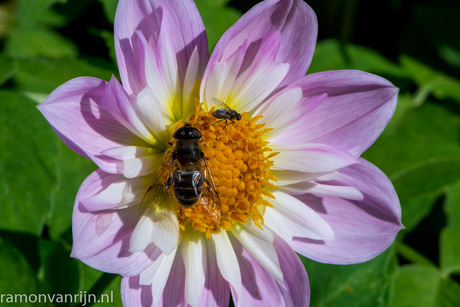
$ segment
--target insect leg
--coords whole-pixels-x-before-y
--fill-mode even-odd
[[[224,118],[214,123],[214,125],[224,120],[226,120],[226,118]]]

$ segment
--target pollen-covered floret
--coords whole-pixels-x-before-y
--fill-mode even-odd
[[[224,121],[219,122],[210,113],[200,108],[188,121],[202,132],[202,149],[210,166],[211,172],[220,200],[220,218],[216,219],[208,210],[209,204],[204,203],[208,199],[202,199],[192,207],[185,208],[179,205],[177,211],[180,228],[184,231],[189,223],[194,229],[205,233],[208,238],[214,233],[219,232],[221,228],[229,231],[235,223],[245,223],[251,220],[260,228],[263,223],[263,206],[272,206],[263,197],[273,197],[269,190],[276,188],[269,182],[276,179],[269,170],[274,163],[269,159],[277,153],[265,153],[271,151],[263,137],[270,130],[263,125],[257,123],[258,117],[253,118],[247,114],[242,114],[242,119],[226,125]]]

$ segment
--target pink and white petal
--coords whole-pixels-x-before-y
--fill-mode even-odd
[[[235,293],[235,291],[232,287],[232,297],[236,306],[249,306],[253,307],[278,306],[283,306],[283,298],[277,282],[269,272],[261,266],[258,262],[235,237],[230,236],[238,261],[241,272],[242,286],[241,293]]]
[[[274,242],[274,246],[278,254],[280,261],[280,266],[284,276],[285,276],[285,280],[284,287],[278,286],[285,303],[280,306],[298,307],[305,306],[309,306],[310,296],[309,282],[305,268],[296,253],[289,246],[289,245],[280,238],[275,235]]]
[[[341,175],[336,171],[332,172],[318,173],[309,173],[297,171],[289,170],[273,170],[272,173],[276,178],[276,186],[281,189],[285,186],[295,184],[300,182],[321,181],[332,180],[337,178]]]
[[[306,194],[306,193],[315,194],[319,196],[333,196],[347,199],[352,200],[362,200],[363,196],[361,192],[357,189],[353,187],[347,186],[324,184],[313,182],[299,182],[281,187],[280,186],[280,190],[294,196]]]
[[[256,54],[252,55],[256,51],[252,51],[249,45],[246,55],[232,89],[228,96],[225,100],[229,106],[241,112],[252,112],[271,94],[275,91],[288,72],[289,68],[289,63],[280,63],[275,61],[275,56],[279,48],[280,39],[279,32],[275,32],[264,37]]]
[[[162,153],[153,154],[148,156],[143,157],[129,160],[123,162],[124,166],[123,175],[127,178],[135,178],[140,176],[144,176],[152,174],[161,166],[163,160],[164,154]]]
[[[132,253],[128,250],[130,237],[133,229],[138,218],[136,213],[137,209],[126,209],[114,211],[107,211],[91,212],[86,210],[79,202],[79,195],[77,195],[77,200],[74,207],[73,218],[73,244],[71,256],[79,259],[83,262],[99,270],[111,273],[117,273],[126,276],[133,276],[138,274],[151,264],[156,255],[156,250],[151,248],[142,252]]]
[[[262,118],[261,121],[265,122],[268,127],[276,128],[271,131],[266,136],[271,145],[282,144],[288,144],[293,142],[297,142],[293,136],[303,135],[305,128],[304,116],[305,117],[323,103],[327,96],[327,94],[323,94],[316,96],[308,97],[304,97],[302,92],[302,99],[298,101],[298,105],[291,106],[293,114],[290,115],[291,120],[290,122],[286,122],[281,126],[276,118],[269,120]],[[281,100],[278,102],[282,107],[287,108],[287,104],[293,102],[286,99],[285,101]],[[285,91],[287,89],[283,89],[281,93]],[[293,88],[299,88],[298,86]]]
[[[89,266],[105,272],[119,274],[123,276],[136,276],[148,267],[161,254],[160,250],[153,246],[151,246],[143,252],[139,252],[131,253],[126,251],[129,244],[129,238],[125,238],[117,242],[95,255],[87,258],[81,258],[80,260]],[[115,254],[118,257],[114,257]]]
[[[175,46],[180,80],[183,80],[185,75],[188,64],[195,48],[197,48],[200,63],[199,66],[199,76],[202,76],[209,57],[207,38],[204,25],[198,10],[194,2],[190,0],[155,0],[155,3],[159,6],[163,7],[164,11],[168,16],[172,35],[172,40],[175,44]]]
[[[89,211],[95,211],[115,209],[122,209],[140,204],[140,203],[152,180],[150,178],[142,177],[131,179],[126,179],[123,175],[106,173],[99,169],[98,169],[85,179],[80,188],[80,203]]]
[[[212,98],[218,98],[226,103],[231,108],[236,109],[240,112],[247,112],[251,111],[255,108],[268,96],[276,89],[285,76],[288,70],[289,64],[276,62],[275,58],[280,46],[280,32],[276,32],[265,35],[261,41],[250,47],[247,40],[243,41],[241,45],[231,54],[227,57],[222,59],[213,66],[207,78],[203,82],[201,86],[201,96],[204,101],[208,101]]]
[[[318,195],[333,196],[351,200],[361,201],[364,197],[361,192],[357,188],[350,186],[340,186],[325,184],[316,183],[313,187],[309,189],[308,193],[312,193]]]
[[[277,145],[272,145],[271,148],[274,152],[278,152],[280,153],[272,158],[274,163],[273,168],[275,170],[291,170],[312,173],[324,173],[334,171],[359,162],[356,158],[346,151],[329,145],[321,144],[303,144],[295,144]]]
[[[146,86],[143,63],[145,57],[143,48],[138,48],[132,39],[133,33],[137,30],[143,31],[146,35],[153,36],[154,32],[159,31],[159,25],[156,21],[158,17],[157,13],[153,11],[149,0],[143,0],[139,1],[133,0],[120,0],[118,4],[115,16],[114,25],[114,39],[116,56],[121,79],[124,87],[129,95],[136,95]]]
[[[141,119],[136,111],[135,104],[135,100],[130,96],[128,94],[115,77],[112,77],[105,90],[105,92],[102,98],[101,104],[105,109],[109,111],[112,116],[120,123],[127,128],[134,134],[145,141],[148,144],[154,144],[154,138]]]
[[[180,81],[184,78],[186,69],[194,49],[197,48],[200,60],[200,69],[203,70],[208,58],[208,50],[205,29],[198,11],[193,1],[188,0],[184,1],[177,0],[173,1],[161,0],[152,1],[144,0],[120,0],[118,6],[114,22],[115,46],[120,73],[123,83],[129,94],[137,95],[146,85],[144,76],[143,63],[145,59],[142,55],[144,50],[136,49],[136,45],[132,40],[134,30],[140,32],[150,43],[150,50],[156,50],[163,17],[168,16],[170,30],[176,53]]]
[[[274,32],[280,32],[280,46],[276,56],[276,62],[284,62],[290,64],[288,74],[281,85],[285,85],[297,79],[305,74],[311,62],[316,42],[317,32],[317,22],[316,17],[313,11],[305,2],[298,0],[282,0],[278,1],[265,1],[255,6],[238,20],[230,29],[226,31],[217,44],[210,59],[209,63],[205,72],[203,80],[206,80],[212,67],[218,62],[226,58],[242,45],[243,41],[248,40],[249,44],[254,49],[259,45],[261,39]]]
[[[242,283],[240,271],[237,258],[231,242],[225,230],[221,230],[220,232],[212,235],[213,246],[215,250],[217,265],[221,275],[232,287],[232,291],[234,299],[241,296],[241,287]]]
[[[272,128],[274,132],[269,132],[265,137],[271,140],[271,135],[283,128],[287,125],[291,125],[302,113],[303,105],[300,103],[303,96],[302,90],[299,88],[288,88],[281,91],[269,99],[264,103],[254,112],[252,116],[262,115],[263,117],[257,122],[263,123],[268,127]]]
[[[271,275],[278,283],[283,284],[283,275],[279,266],[279,261],[275,250],[273,246],[273,236],[271,232],[266,229],[264,230],[260,229],[252,223],[247,223],[245,224],[237,225],[232,229],[232,233],[245,248],[259,263],[264,269],[268,271]]]
[[[144,286],[139,284],[139,276],[135,276],[133,277],[123,277],[121,281],[121,289],[120,289],[123,306],[128,307],[152,307],[153,301],[150,286]]]
[[[111,148],[101,153],[107,156],[115,159],[124,161],[143,157],[154,154],[161,151],[153,147],[133,146],[122,146],[118,147]]]
[[[138,214],[135,214],[136,209],[129,208],[121,210],[111,211],[103,211],[93,212],[89,211],[81,204],[80,200],[86,198],[86,195],[93,195],[98,189],[97,185],[91,188],[83,184],[77,195],[73,212],[72,224],[73,232],[73,245],[72,256],[76,258],[84,258],[93,256],[114,243],[116,239],[122,239],[130,236],[139,218]],[[95,171],[89,178],[96,173]]]
[[[176,257],[171,269],[171,273],[170,274],[163,293],[162,301],[159,302],[158,306],[174,306],[178,307],[182,306],[185,307],[189,306],[185,300],[185,283],[186,273],[184,264],[181,252],[176,253]]]
[[[165,197],[158,197],[151,201],[154,202],[142,215],[134,229],[131,237],[129,249],[132,252],[144,250],[152,243],[166,254],[170,254],[179,245],[179,226],[176,214],[176,203],[169,195],[165,195]]]
[[[200,299],[199,306],[228,306],[230,297],[230,290],[229,283],[222,277],[216,256],[217,251],[214,245],[212,240],[206,240],[207,246],[207,255],[206,274],[204,288]],[[229,267],[228,270],[236,270],[236,267]],[[233,247],[231,251],[234,257]],[[239,267],[238,272],[239,274]],[[236,262],[236,256],[235,259]]]
[[[121,147],[112,148],[103,152],[104,155],[123,161],[123,175],[127,178],[133,178],[152,174],[156,169],[160,167],[164,159],[164,150],[153,147],[129,146],[123,146]]]
[[[143,37],[139,35],[142,45],[146,48],[145,71],[147,84],[152,91],[156,95],[156,100],[163,104],[163,107],[173,120],[170,121],[178,121],[180,114],[174,114],[175,109],[179,109],[178,104],[181,98],[179,93],[181,88],[178,77],[178,68],[175,55],[174,44],[167,15],[164,15],[161,22],[161,30],[159,33],[156,50],[148,50],[146,46],[150,43]]]
[[[187,68],[182,89],[182,93],[181,108],[183,115],[192,114],[195,110],[195,100],[199,93],[200,84],[203,71],[200,68],[200,61],[197,47],[195,48],[190,58]]]
[[[145,87],[136,97],[136,102],[133,106],[138,114],[140,119],[145,125],[151,134],[155,137],[155,141],[161,144],[166,143],[169,139],[169,135],[166,126],[170,125],[173,121],[172,117],[165,108],[165,106],[162,101],[159,100],[158,95],[153,92],[149,87]]]
[[[206,240],[203,234],[196,232],[185,234],[181,245],[182,259],[183,257],[186,274],[185,277],[185,301],[192,306],[198,306],[204,288],[207,258]]]
[[[215,64],[211,70],[209,76],[206,81],[201,84],[201,96],[203,101],[206,105],[208,110],[214,106],[210,101],[212,98],[216,98],[229,104],[230,108],[236,108],[231,103],[231,101],[226,101],[227,97],[232,89],[243,61],[248,45],[246,40],[235,52],[226,59]]]
[[[401,215],[399,201],[392,185],[388,178],[376,167],[363,159],[360,159],[360,164],[350,166],[340,171],[343,175],[339,178],[329,183],[336,185],[351,186],[359,189],[365,198],[361,201],[344,199],[331,196],[320,197],[309,194],[303,195],[298,198],[318,213],[330,226],[334,232],[335,237],[331,240],[315,240],[296,238],[288,244],[297,252],[316,261],[337,264],[347,264],[364,262],[373,258],[381,253],[392,244],[397,234],[403,227],[401,223]]]
[[[382,132],[393,115],[396,105],[398,89],[386,80],[380,77],[360,71],[343,71],[334,71],[322,72],[309,75],[294,84],[296,86],[301,86],[305,97],[310,97],[327,94],[327,97],[322,104],[301,119],[304,124],[304,128],[296,133],[285,133],[285,143],[294,142],[311,142],[327,144],[341,148],[348,151],[357,157],[370,146]]]
[[[173,265],[177,249],[170,253],[172,254],[167,255],[163,253],[158,257],[152,265],[142,272],[139,276],[139,285],[151,285],[151,292],[152,296],[153,306],[158,306],[158,304],[161,300],[166,283],[170,275],[172,266]]]
[[[160,167],[164,159],[164,150],[153,147],[129,146],[118,147],[112,148],[103,152],[104,155],[119,160],[123,160],[123,175],[127,178],[132,178],[149,175],[151,174]]]
[[[344,169],[340,170],[341,177],[331,181],[323,182],[326,184],[348,186],[354,187],[361,191],[363,195],[373,201],[369,205],[374,209],[369,211],[385,220],[391,221],[401,226],[401,208],[398,197],[392,184],[388,177],[379,169],[374,165],[363,158],[359,158],[360,164],[350,166]],[[373,211],[377,209],[377,213]]]
[[[334,234],[328,223],[316,212],[294,197],[280,191],[276,191],[272,193],[275,198],[273,199],[266,198],[274,207],[266,207],[264,217],[264,224],[289,243],[293,237],[302,237],[317,240],[325,240],[334,238]]]
[[[107,82],[95,78],[81,77],[69,81],[62,85],[52,92],[44,102],[37,107],[42,113],[62,140],[73,150],[78,153],[93,160],[100,168],[107,172],[114,173],[119,173],[122,169],[121,162],[100,154],[105,150],[114,147],[118,147],[122,145],[140,145],[145,143],[122,125],[101,106],[101,101],[107,86]]]

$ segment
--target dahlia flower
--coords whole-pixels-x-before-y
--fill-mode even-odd
[[[109,82],[89,77],[81,77],[69,81],[52,92],[39,108],[61,139],[74,151],[93,160],[99,168],[83,182],[76,197],[73,215],[73,243],[72,256],[99,270],[123,275],[120,292],[125,306],[227,306],[231,295],[236,306],[308,306],[310,295],[307,274],[296,253],[324,263],[343,264],[359,263],[374,258],[391,245],[402,226],[399,201],[390,181],[381,171],[359,156],[377,139],[395,111],[398,90],[388,80],[360,71],[331,71],[306,75],[314,50],[317,34],[317,20],[311,8],[301,0],[267,0],[253,7],[224,34],[209,57],[205,29],[197,9],[191,0],[120,0],[115,17],[115,45],[121,83],[114,77]],[[200,131],[199,145],[200,167],[209,169],[198,175],[207,177],[192,185],[199,198],[192,206],[184,206],[178,202],[175,180],[165,169],[180,169],[185,167],[178,162],[173,133],[186,124]],[[218,120],[213,114],[217,107],[211,102],[218,99],[242,116],[240,120]]]

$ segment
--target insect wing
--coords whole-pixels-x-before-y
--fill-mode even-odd
[[[222,119],[230,118],[229,112],[223,109],[217,109],[211,113],[215,118]]]
[[[221,218],[221,215],[220,200],[217,194],[215,194],[210,186],[206,186],[204,187],[203,187],[200,199],[200,203],[205,209],[208,213],[208,215],[214,222],[218,222]]]
[[[202,162],[204,165],[203,171],[204,173],[204,177],[205,181],[207,184],[211,189],[213,193],[218,200],[218,204],[220,208],[220,200],[214,181],[212,175],[211,170],[206,158],[204,158],[203,157]]]
[[[193,174],[192,183],[192,187],[194,188],[195,192],[195,194],[198,194],[202,186],[203,182],[203,175],[201,172],[197,171]]]
[[[139,215],[143,215],[148,208],[153,204],[155,204],[154,206],[155,208],[159,198],[164,196],[168,197],[167,189],[160,179],[167,173],[167,178],[170,178],[172,174],[173,159],[170,156],[165,163],[164,167],[161,169],[146,192],[140,204],[139,211]]]
[[[216,221],[220,220],[221,216],[221,207],[220,198],[215,185],[211,172],[209,165],[205,157],[202,161],[204,167],[203,168],[204,177],[206,185],[203,187],[201,195],[201,203],[205,208],[208,212],[212,219]]]
[[[210,101],[216,108],[217,109],[222,109],[227,112],[231,110],[231,108],[226,104],[224,102],[217,98],[211,98]]]

